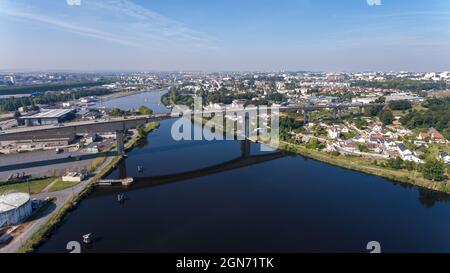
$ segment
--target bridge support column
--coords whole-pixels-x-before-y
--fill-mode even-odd
[[[307,124],[308,122],[308,112],[305,110],[303,110],[304,118],[304,124]]]
[[[333,119],[336,119],[337,117],[337,108],[333,108]]]
[[[248,158],[250,155],[250,140],[246,139],[241,141],[241,157],[244,158]]]
[[[124,131],[116,131],[116,138],[117,154],[119,155],[123,155],[125,154],[124,143]]]
[[[359,108],[359,115],[362,115],[365,111],[364,112],[364,108],[365,107],[361,106]]]
[[[250,136],[250,126],[249,113],[245,113],[244,124],[244,135],[246,139]]]
[[[128,178],[127,177],[126,160],[125,159],[121,160],[118,166],[119,174],[119,178],[122,179]]]

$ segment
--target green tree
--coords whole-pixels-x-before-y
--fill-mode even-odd
[[[397,101],[393,101],[389,102],[389,107],[393,110],[404,110],[411,109],[412,106],[410,101],[406,100],[399,100]]]
[[[139,107],[138,112],[142,115],[149,115],[153,113],[152,109],[149,108],[143,105]]]
[[[392,158],[387,160],[387,166],[393,169],[401,169],[403,162],[403,160],[399,157],[394,158],[396,159],[392,159]]]
[[[379,115],[379,118],[381,122],[385,125],[387,125],[392,124],[392,123],[394,119],[393,113],[389,110],[382,110]]]
[[[447,178],[446,177],[444,173],[445,173],[445,167],[444,163],[438,160],[433,159],[428,161],[424,164],[423,169],[422,171],[425,178],[435,181],[442,181]]]
[[[378,103],[385,103],[386,99],[384,96],[382,96],[378,98],[373,102]]]
[[[315,149],[319,148],[319,142],[317,138],[312,138],[306,145],[307,148],[311,149]]]

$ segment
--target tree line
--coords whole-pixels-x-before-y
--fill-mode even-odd
[[[0,112],[17,111],[21,107],[28,107],[35,108],[36,105],[41,104],[52,104],[54,103],[68,101],[72,99],[78,99],[82,97],[107,95],[112,93],[112,91],[108,89],[100,88],[90,90],[84,90],[74,91],[66,93],[59,93],[49,92],[35,96],[22,97],[18,98],[12,98],[0,99]]]

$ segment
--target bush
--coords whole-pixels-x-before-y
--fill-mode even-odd
[[[422,172],[423,172],[424,177],[430,180],[435,181],[442,181],[446,179],[445,172],[445,166],[443,162],[436,160],[433,159],[428,161],[424,164]]]

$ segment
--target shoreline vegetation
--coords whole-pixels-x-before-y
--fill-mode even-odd
[[[17,252],[22,253],[32,252],[47,240],[51,235],[61,224],[71,212],[77,207],[78,203],[94,191],[96,182],[108,174],[117,167],[123,158],[123,156],[116,155],[112,158],[111,162],[98,172],[85,187],[79,193],[75,195],[58,210],[55,214],[51,216],[47,222],[43,225],[19,248]],[[139,145],[139,141],[143,139],[149,133],[159,128],[160,122],[151,122],[144,127],[144,135],[137,135],[127,142],[125,146],[126,151],[130,151],[135,147]],[[103,161],[99,168],[104,163]]]
[[[291,143],[286,141],[280,140],[280,143],[279,147],[274,147],[280,150],[296,154],[335,166],[347,169],[381,177],[397,182],[405,183],[411,185],[449,194],[450,194],[450,183],[448,180],[439,182],[426,179],[422,177],[420,172],[416,171],[410,171],[403,169],[396,170],[374,165],[373,160],[359,156],[347,155],[334,155],[331,153],[308,148],[298,144]],[[205,118],[201,120],[193,118],[192,121],[201,124],[205,127],[210,127],[214,126],[215,131],[227,133],[223,126]],[[267,145],[263,140],[259,142]]]
[[[98,102],[106,102],[115,99],[119,98],[124,97],[135,95],[148,92],[161,91],[167,88],[168,87],[160,87],[162,88],[149,89],[145,89],[130,91],[124,91],[114,92],[110,94],[103,95],[98,97]]]

